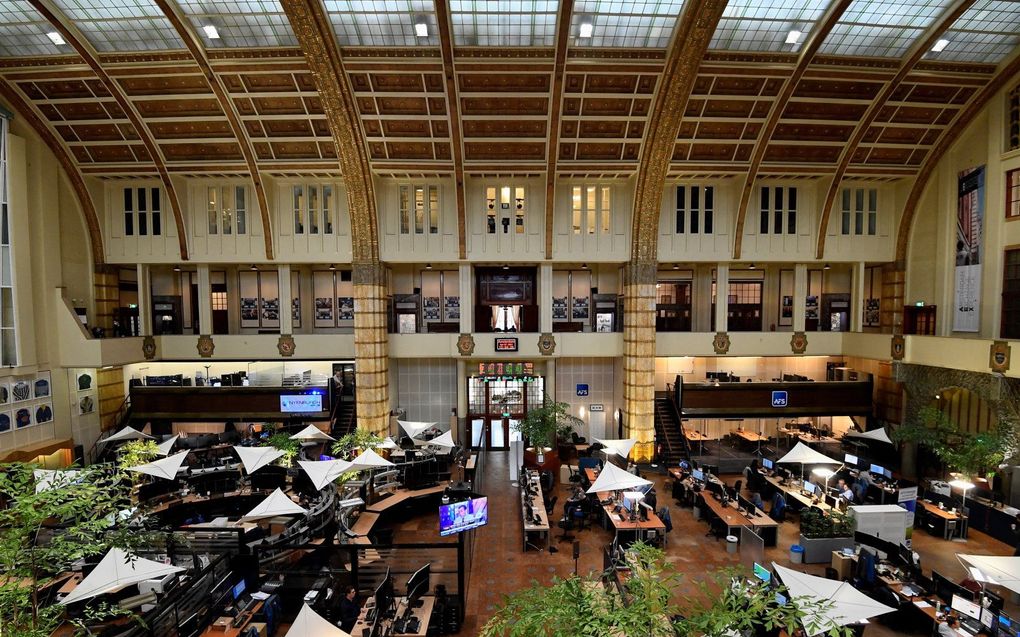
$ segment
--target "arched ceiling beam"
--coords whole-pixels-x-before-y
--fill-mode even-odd
[[[914,44],[900,63],[896,73],[884,86],[865,112],[848,141],[843,147],[823,203],[819,223],[817,228],[816,259],[823,259],[827,230],[832,208],[839,191],[844,176],[859,145],[878,115],[906,77],[943,34],[977,0],[957,0],[934,22]]]
[[[741,255],[743,231],[747,210],[756,180],[767,149],[789,101],[825,39],[849,6],[853,0],[832,0],[817,25],[810,33],[801,50],[792,73],[785,81],[779,93],[773,102],[766,121],[759,133],[752,155],[739,200],[734,236],[733,259],[739,259]]]
[[[257,163],[256,155],[248,134],[241,122],[240,115],[221,80],[212,69],[204,46],[190,22],[181,14],[176,6],[167,0],[154,0],[177,32],[180,38],[184,42],[213,92],[230,125],[249,170],[262,219],[266,258],[270,261],[274,260],[273,233],[268,201]]]
[[[895,258],[897,267],[904,268],[906,260],[912,226],[923,193],[936,167],[945,154],[965,131],[968,125],[988,103],[1011,79],[1020,73],[1020,49],[1017,49],[1010,60],[1003,64],[987,84],[959,111],[942,133],[927,155],[919,170],[906,200],[898,228]]]
[[[173,214],[178,234],[181,261],[189,261],[188,237],[182,211],[175,187],[166,166],[166,162],[161,150],[144,124],[139,113],[120,86],[106,71],[100,62],[97,52],[75,26],[48,0],[29,0],[30,4],[51,23],[69,45],[73,48],[96,75],[127,117],[156,167],[166,198]]]
[[[556,168],[557,163],[563,80],[569,37],[571,16],[573,9],[573,0],[561,0],[558,14],[553,77],[549,106],[546,179],[545,208],[545,259],[552,259],[555,200]]]
[[[657,260],[657,246],[659,217],[665,185],[684,113],[696,80],[699,67],[727,3],[726,0],[689,0],[685,5],[672,41],[651,113],[649,114],[646,137],[638,167],[632,218],[632,263],[654,264]]]
[[[22,98],[19,91],[5,79],[0,78],[0,94],[8,103],[28,124],[38,135],[54,155],[66,174],[82,211],[90,241],[94,265],[101,265],[105,263],[105,251],[99,217],[83,177],[74,160],[63,143],[29,102]]]
[[[436,0],[434,6],[437,20],[446,91],[447,109],[450,125],[450,139],[454,163],[455,191],[458,225],[458,234],[459,258],[464,261],[467,257],[466,240],[466,206],[464,176],[463,145],[460,116],[460,104],[454,60],[453,43],[449,6],[447,0]]]
[[[280,0],[301,48],[319,94],[334,143],[346,191],[351,220],[353,259],[355,264],[376,264],[379,260],[378,225],[374,188],[368,160],[368,155],[353,95],[331,24],[320,0]]]

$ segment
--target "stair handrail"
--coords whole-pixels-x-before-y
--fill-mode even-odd
[[[676,403],[675,398],[675,393],[671,391],[667,393],[667,401],[672,415],[679,427],[679,431],[681,439],[681,443],[684,451],[689,459],[691,452],[690,446],[684,430],[683,418],[679,407]]]
[[[130,413],[131,405],[131,396],[129,392],[113,414],[113,420],[114,426],[102,431],[99,438],[93,443],[85,457],[86,464],[91,464],[95,462],[97,458],[98,449],[101,444],[105,443],[106,439],[122,429],[125,421]]]

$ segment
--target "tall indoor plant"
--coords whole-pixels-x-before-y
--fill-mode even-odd
[[[558,437],[567,437],[573,429],[584,423],[569,413],[570,406],[566,403],[554,401],[546,394],[541,405],[530,408],[521,420],[514,423],[513,429],[522,435],[526,443],[525,458],[525,465],[555,471],[559,468],[559,461],[556,442]]]

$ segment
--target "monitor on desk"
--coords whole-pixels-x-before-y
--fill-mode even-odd
[[[845,464],[853,467],[857,467],[859,460],[857,456],[853,454],[847,453],[844,456],[844,460]]]
[[[892,470],[887,468],[883,469],[883,474],[886,479],[892,479]]]
[[[753,513],[756,509],[755,505],[742,495],[738,495],[737,498],[738,508],[745,511],[749,513]]]
[[[981,610],[979,605],[958,595],[953,595],[951,599],[951,608],[959,613],[976,620],[980,620]]]
[[[772,573],[764,566],[755,562],[753,565],[753,572],[754,576],[766,584],[770,582]]]
[[[997,628],[997,637],[1017,637],[1018,624],[1013,621],[1010,616],[1004,613],[1000,613],[998,617]]]
[[[973,593],[969,590],[963,587],[942,575],[936,571],[932,571],[932,579],[935,595],[940,598],[948,604],[954,596],[958,596],[966,600],[973,600]]]
[[[884,475],[884,468],[880,466],[875,464],[871,464],[869,471],[872,473],[879,475]]]
[[[806,492],[812,495],[816,495],[818,488],[814,483],[808,482],[804,482],[803,487]]]
[[[232,597],[235,601],[239,599],[244,593],[246,588],[246,581],[242,578],[232,589]]]
[[[388,566],[381,582],[376,589],[374,594],[377,619],[389,613],[393,610],[394,602],[394,592],[390,568]]]
[[[767,458],[763,458],[762,461],[762,465],[765,469],[770,470],[774,469],[774,464],[773,460]]]
[[[694,469],[691,474],[694,479],[703,482],[705,479],[704,472],[699,469]]]

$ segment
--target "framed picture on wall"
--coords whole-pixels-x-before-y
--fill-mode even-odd
[[[458,321],[460,318],[460,300],[458,296],[450,296],[445,297],[444,306],[445,321]]]
[[[78,408],[80,416],[93,413],[95,409],[95,402],[93,397],[89,396],[83,396],[78,401]]]
[[[258,327],[259,318],[258,305],[258,299],[254,297],[243,297],[240,301],[241,317],[242,327]]]
[[[354,320],[354,306],[353,297],[337,297],[338,316],[337,317],[339,321],[350,320]]]
[[[315,298],[315,318],[316,322],[327,322],[332,323],[333,319],[333,311],[331,298]]]
[[[865,299],[864,318],[864,326],[878,326],[880,323],[880,299],[874,298]]]
[[[554,297],[552,300],[552,316],[554,320],[568,320],[567,297]]]
[[[793,297],[788,295],[784,295],[781,300],[780,315],[779,326],[791,326],[793,323]]]
[[[424,321],[440,321],[440,301],[439,297],[424,297],[423,302],[422,313]]]
[[[573,297],[572,310],[572,319],[577,320],[587,320],[589,317],[589,311],[590,309],[589,304],[590,300],[589,297],[577,297]]]
[[[0,412],[0,433],[7,432],[11,430],[11,416],[9,412]]]
[[[48,403],[44,403],[37,406],[35,412],[35,423],[39,424],[51,421],[53,418],[52,406]]]

